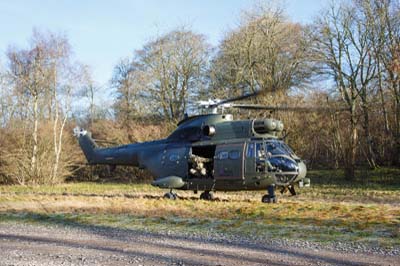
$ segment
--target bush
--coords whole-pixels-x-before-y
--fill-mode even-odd
[[[72,143],[73,140],[71,134],[64,134],[63,139],[63,151],[60,158],[57,172],[54,176],[54,170],[55,159],[53,135],[52,125],[48,124],[44,124],[39,128],[38,137],[37,166],[36,172],[31,168],[32,149],[31,132],[27,129],[18,127],[2,129],[0,141],[2,147],[0,157],[0,182],[4,183],[28,185],[37,184],[54,184],[62,182],[68,177],[71,176],[77,162]]]

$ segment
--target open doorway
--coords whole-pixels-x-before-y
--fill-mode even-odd
[[[191,151],[189,161],[188,159],[189,165],[189,178],[213,178],[214,175],[213,170],[213,166],[214,158],[216,147],[215,145],[210,145],[206,146],[193,146]]]

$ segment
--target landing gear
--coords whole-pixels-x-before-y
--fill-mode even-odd
[[[296,193],[294,185],[290,185],[288,188],[288,189],[292,196],[294,196],[298,194]]]
[[[275,196],[274,185],[273,187],[272,185],[267,187],[268,194],[267,194],[263,196],[261,201],[264,203],[277,203],[278,201],[276,195]]]
[[[204,191],[204,192],[200,194],[200,199],[203,200],[213,200],[214,198],[214,196],[212,192],[208,191]]]
[[[175,200],[178,198],[177,194],[172,191],[172,188],[169,193],[164,194],[164,199],[168,199]]]
[[[288,185],[290,186],[286,186],[282,188],[280,192],[282,193],[280,194],[284,194],[288,189],[291,195],[292,196],[293,196],[297,195],[294,185]]]
[[[265,203],[277,203],[278,201],[277,197],[276,196],[272,197],[271,196],[267,194],[268,195],[264,195],[262,198],[262,202]]]

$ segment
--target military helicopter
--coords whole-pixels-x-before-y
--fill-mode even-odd
[[[97,164],[108,165],[113,169],[118,165],[134,166],[143,169],[148,169],[155,178],[151,185],[164,189],[171,190],[163,196],[169,199],[178,199],[175,190],[191,190],[195,193],[202,191],[199,199],[212,200],[214,191],[267,190],[261,201],[265,203],[277,203],[277,198],[275,190],[280,188],[282,193],[288,190],[292,195],[296,195],[295,186],[310,186],[310,180],[306,177],[307,169],[305,164],[279,136],[284,127],[281,121],[273,119],[258,119],[234,120],[231,114],[218,113],[218,109],[234,108],[268,110],[303,110],[300,108],[278,107],[244,104],[233,104],[233,102],[256,96],[258,92],[224,100],[213,100],[197,102],[202,108],[208,110],[206,114],[187,116],[179,122],[176,129],[165,139],[106,148],[100,148],[91,137],[90,133],[78,127],[74,129],[74,134],[77,138],[89,165]]]

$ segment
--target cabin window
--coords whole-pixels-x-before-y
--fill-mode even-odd
[[[220,160],[228,159],[229,155],[227,151],[222,151],[220,153],[219,151],[217,158],[218,156],[219,161]]]
[[[235,160],[240,158],[240,155],[239,151],[235,150],[231,151],[229,153],[229,158],[233,160]]]
[[[247,155],[245,156],[250,157],[254,157],[254,143],[249,143],[247,147]]]
[[[175,161],[179,160],[179,155],[177,154],[172,154],[169,156],[169,160],[171,161]]]

